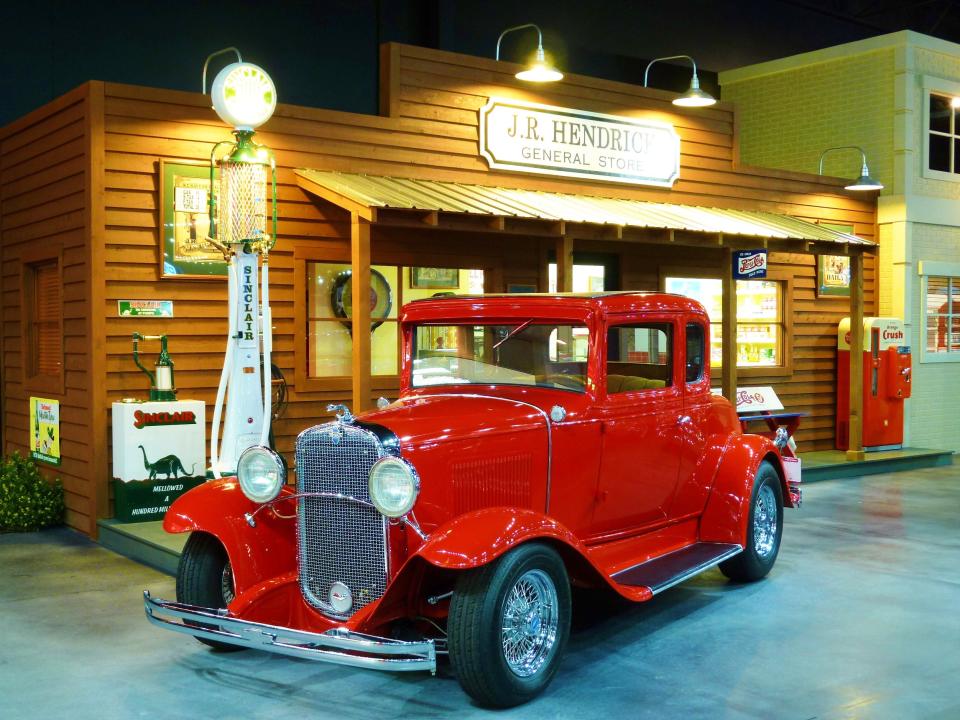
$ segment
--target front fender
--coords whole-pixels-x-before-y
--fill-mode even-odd
[[[296,547],[295,520],[291,517],[282,517],[271,509],[266,509],[256,515],[256,526],[251,528],[244,515],[257,509],[258,505],[246,498],[235,479],[224,478],[205,483],[189,491],[177,499],[166,513],[163,523],[164,530],[169,533],[204,532],[215,536],[225,548],[230,561],[237,592],[241,592],[263,581],[294,570],[296,566]],[[293,502],[274,505],[283,515],[294,515]],[[286,487],[280,493],[291,495],[293,490]]]
[[[532,539],[547,538],[564,543],[582,552],[581,544],[571,532],[555,521],[536,511],[505,507],[487,508],[462,515],[442,525],[415,553],[434,566],[445,569],[468,569],[489,563],[519,543]]]
[[[721,458],[720,465],[701,520],[700,542],[733,543],[743,545],[746,539],[753,482],[760,465],[765,460],[771,462],[779,475],[784,503],[788,505],[790,498],[779,453],[770,439],[762,436],[745,434],[732,437]]]

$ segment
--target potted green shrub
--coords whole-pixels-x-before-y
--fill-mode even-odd
[[[62,523],[65,510],[63,487],[59,479],[49,482],[41,474],[37,466],[31,459],[23,457],[18,453],[13,453],[2,460],[0,464],[0,532],[27,532]]]

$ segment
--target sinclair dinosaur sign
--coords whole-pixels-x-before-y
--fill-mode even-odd
[[[161,519],[174,499],[187,490],[204,481],[206,466],[205,441],[205,405],[202,401],[182,400],[183,401],[119,402],[113,404],[113,464],[115,517],[123,522]]]

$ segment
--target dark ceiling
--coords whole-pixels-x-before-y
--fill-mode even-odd
[[[960,43],[960,10],[954,0],[777,0],[782,3],[817,12],[824,17],[854,22],[878,33],[884,33],[908,29]]]
[[[217,0],[194,2],[99,0],[96,4],[61,1],[0,2],[0,127],[87,80],[94,79],[198,91],[203,61],[210,52],[231,45],[242,48],[245,59],[261,64],[273,75],[282,102],[365,113],[378,112],[378,44],[389,40],[491,57],[500,31],[511,25],[535,21],[543,27],[545,44],[563,70],[639,84],[649,58],[688,53],[696,58],[704,86],[715,92],[718,71],[906,29],[960,42],[960,12],[954,0],[525,0],[522,4],[508,0]],[[689,81],[689,70],[662,64],[651,75],[651,85],[681,91]],[[515,34],[504,42],[504,58],[520,61],[533,49],[534,35]]]

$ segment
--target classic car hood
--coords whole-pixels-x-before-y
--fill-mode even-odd
[[[545,502],[549,447],[546,419],[538,408],[520,401],[490,396],[447,393],[427,393],[405,397],[383,410],[362,414],[356,422],[376,432],[389,443],[395,434],[403,457],[413,464],[421,478],[421,492],[415,508],[417,518],[427,531],[461,514],[486,507],[505,506],[543,509]]]
[[[505,433],[518,433],[526,430],[545,429],[546,421],[540,411],[528,404],[510,399],[489,396],[454,394],[412,395],[401,399],[384,409],[365,413],[357,418],[358,422],[382,426],[396,435],[404,452],[437,442],[447,443],[460,439],[477,438]]]

